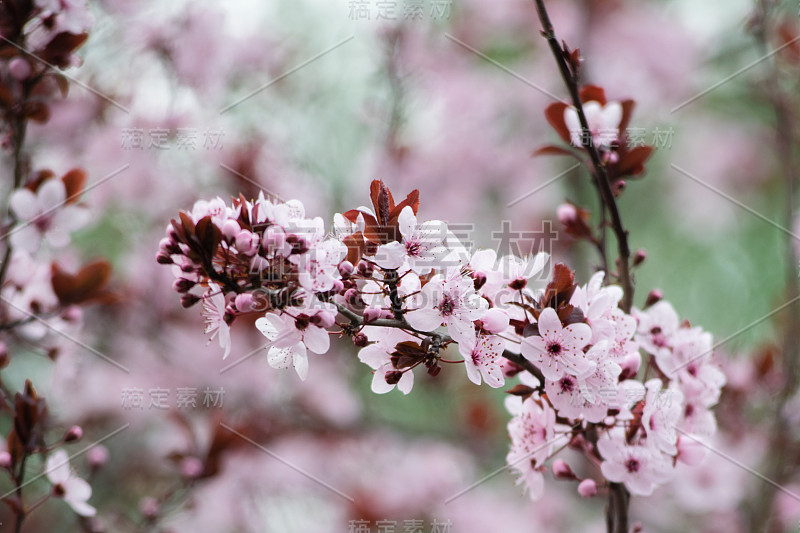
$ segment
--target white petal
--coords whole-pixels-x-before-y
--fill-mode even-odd
[[[329,350],[330,344],[330,338],[328,332],[324,329],[312,324],[305,329],[303,333],[303,342],[309,350],[317,354],[324,354]]]
[[[39,213],[38,203],[35,194],[28,189],[23,188],[15,190],[10,199],[10,207],[18,219],[25,221],[33,220]]]
[[[413,212],[413,210],[410,206],[406,206],[401,211],[398,217],[398,226],[402,236],[408,238],[416,227],[417,223],[417,219]]]
[[[406,314],[406,318],[410,325],[414,328],[421,331],[433,331],[441,325],[442,321],[442,317],[436,309],[429,308],[417,309]]]
[[[48,479],[54,484],[62,484],[68,480],[70,476],[69,461],[67,453],[63,450],[57,450],[48,457],[46,464],[46,470]]]
[[[63,205],[66,199],[66,188],[62,181],[55,179],[49,179],[42,184],[37,191],[37,199],[41,212],[47,212]]]
[[[298,343],[294,350],[293,360],[293,364],[296,371],[301,380],[303,381],[307,378],[308,372],[308,356],[305,347],[302,343]]]

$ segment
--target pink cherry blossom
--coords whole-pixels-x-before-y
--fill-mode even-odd
[[[504,340],[496,335],[480,335],[463,338],[459,344],[459,350],[464,359],[465,366],[469,380],[477,385],[481,385],[481,377],[490,386],[496,388],[504,385],[504,379],[501,368],[500,363],[505,346]]]
[[[68,454],[60,449],[53,452],[47,459],[45,470],[48,479],[54,486],[54,494],[64,499],[77,514],[88,517],[96,515],[96,509],[87,503],[92,494],[92,488],[87,482],[74,474],[70,469]]]
[[[614,100],[603,105],[593,100],[582,104],[593,142],[597,147],[608,147],[619,137],[619,128],[622,117],[622,105]],[[577,111],[572,105],[564,109],[564,120],[571,137],[571,142],[576,146],[584,146],[582,130]]]
[[[391,363],[391,356],[397,344],[404,341],[415,340],[412,336],[400,330],[367,326],[363,331],[374,342],[360,350],[358,356],[360,361],[366,364],[374,370],[371,390],[378,394],[383,394],[391,391],[396,387],[406,395],[410,392],[414,383],[414,375],[412,369],[405,369],[403,372],[396,370]],[[400,376],[394,375],[398,379],[392,383],[387,382],[387,372],[399,372]]]
[[[523,339],[521,351],[524,356],[539,366],[545,378],[554,381],[558,380],[566,373],[578,376],[594,371],[596,363],[588,359],[583,352],[584,347],[590,342],[592,335],[591,328],[586,324],[580,323],[563,326],[555,311],[551,308],[546,308],[541,313],[537,324],[540,334]]]
[[[616,433],[612,436],[599,439],[597,443],[597,448],[604,460],[601,464],[601,470],[606,479],[613,482],[624,483],[627,489],[634,495],[645,496],[652,494],[655,488],[664,482],[669,478],[672,469],[669,457],[649,447],[642,445],[630,445],[625,443],[624,434]]]
[[[413,309],[406,314],[406,318],[410,325],[420,331],[432,331],[446,323],[452,337],[459,340],[474,334],[474,326],[473,321],[480,319],[488,308],[488,303],[477,292],[471,279],[458,273],[446,277],[440,275],[436,276],[423,286],[419,294],[412,299],[410,305]]]
[[[213,283],[209,283],[208,292],[203,296],[202,305],[202,315],[206,326],[205,327],[204,333],[211,334],[209,341],[217,337],[221,348],[224,350],[223,359],[227,358],[231,350],[231,341],[230,328],[225,319],[227,308],[225,297],[219,286]]]

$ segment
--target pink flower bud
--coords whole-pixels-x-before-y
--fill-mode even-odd
[[[513,290],[520,290],[524,289],[527,285],[527,279],[519,277],[509,282],[508,286]]]
[[[141,500],[139,505],[139,509],[143,516],[149,520],[153,519],[159,514],[160,510],[160,506],[158,502],[155,498],[150,497],[146,497]]]
[[[363,315],[364,323],[367,324],[373,322],[381,317],[383,314],[381,309],[376,307],[369,307],[364,310]]]
[[[64,442],[73,442],[77,441],[81,439],[83,435],[83,429],[79,426],[72,426],[66,433],[64,437]]]
[[[234,305],[237,311],[243,313],[249,312],[253,310],[253,296],[249,293],[243,293],[237,295],[234,300]]]
[[[262,242],[262,246],[270,252],[274,252],[281,251],[284,247],[286,243],[286,235],[282,228],[275,226],[271,226],[264,231]]]
[[[22,58],[18,57],[10,61],[9,66],[9,71],[12,76],[18,81],[22,81],[28,78],[32,71],[30,63],[26,60]]]
[[[552,467],[553,475],[558,479],[567,479],[572,480],[577,479],[577,477],[572,470],[568,464],[564,461],[560,459],[557,459],[553,462]]]
[[[690,466],[698,465],[704,458],[706,454],[706,448],[699,443],[690,439],[679,436],[677,444],[678,451],[677,460]]]
[[[641,365],[641,356],[638,351],[628,353],[625,359],[621,364],[622,372],[619,379],[629,379],[635,377],[639,370]]]
[[[243,230],[235,237],[235,245],[238,251],[246,255],[254,255],[258,249],[258,242],[259,240],[257,236],[248,230]]]
[[[488,279],[485,273],[481,272],[476,272],[472,274],[474,289],[479,290],[484,286]]]
[[[335,293],[341,293],[344,289],[344,284],[341,280],[337,279],[333,281],[333,286],[331,290],[331,291]]]
[[[64,309],[61,313],[61,318],[67,322],[71,323],[76,324],[81,322],[83,318],[83,312],[82,308],[77,305],[70,305]]]
[[[237,221],[231,219],[227,219],[223,224],[220,230],[227,240],[231,241],[235,239],[241,231],[241,228]]]
[[[203,473],[204,467],[203,462],[199,459],[195,457],[187,457],[182,460],[180,465],[181,473],[184,477],[193,479],[199,477]]]
[[[647,256],[646,251],[643,249],[638,249],[635,253],[633,259],[633,266],[637,266],[641,264],[646,260]]]
[[[578,486],[578,491],[580,495],[585,498],[589,498],[597,494],[597,486],[595,481],[591,478],[587,478],[581,482]]]
[[[341,262],[338,266],[338,270],[341,276],[346,277],[352,274],[354,270],[354,265],[350,262],[345,260]]]
[[[91,468],[96,469],[101,467],[106,464],[109,458],[109,451],[105,446],[101,445],[94,445],[87,453],[87,459],[89,464]]]
[[[12,464],[12,459],[10,453],[5,451],[1,451],[3,452],[0,452],[0,468],[10,468]]]
[[[344,295],[346,302],[350,305],[354,307],[360,307],[364,306],[364,302],[361,298],[359,291],[356,289],[348,289]]]
[[[509,325],[509,318],[506,312],[497,308],[490,308],[481,320],[482,328],[489,333],[497,334],[506,330]]]
[[[8,351],[7,346],[3,341],[0,341],[0,368],[3,368],[7,366],[9,362],[9,355]]]
[[[663,294],[661,290],[657,289],[653,289],[648,295],[644,306],[645,308],[649,307],[653,305],[662,299],[663,299]]]
[[[363,333],[359,333],[353,336],[353,340],[354,344],[358,347],[364,347],[368,345],[369,343],[368,337],[364,334]]]
[[[336,315],[332,312],[325,310],[320,311],[312,317],[312,322],[318,326],[325,329],[332,327],[335,323]]]
[[[374,271],[374,267],[371,263],[364,261],[360,261],[356,268],[360,275],[367,278],[371,277]]]

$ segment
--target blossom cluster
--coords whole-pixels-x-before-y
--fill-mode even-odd
[[[550,257],[544,253],[526,257],[500,256],[492,250],[465,249],[443,221],[418,221],[419,192],[414,191],[398,204],[382,182],[371,183],[372,207],[361,207],[334,216],[333,231],[327,232],[320,217],[308,218],[301,202],[266,198],[200,201],[169,225],[156,259],[172,266],[176,278],[174,286],[185,306],[201,303],[207,333],[218,339],[226,357],[231,351],[230,325],[240,316],[255,313],[255,326],[268,340],[268,362],[274,369],[294,368],[302,380],[309,374],[309,352],[322,355],[329,350],[331,334],[348,335],[359,349],[358,359],[373,370],[372,391],[382,394],[397,388],[407,395],[413,387],[415,368],[436,377],[447,363],[463,364],[469,381],[498,388],[517,375],[521,382],[509,391],[507,406],[513,417],[508,426],[512,446],[507,458],[534,499],[542,494],[544,462],[568,445],[598,463],[607,481],[624,483],[633,494],[647,494],[669,478],[676,460],[697,461],[697,447],[678,436],[681,431],[704,437],[715,431],[711,407],[716,403],[725,378],[711,361],[711,335],[682,323],[665,300],[630,314],[621,310],[622,288],[604,284],[605,274],[599,271],[585,286],[576,285],[574,273],[562,263],[554,265],[545,283],[536,284]],[[596,493],[597,482],[584,480],[581,493]],[[649,355],[643,372],[641,348]]]

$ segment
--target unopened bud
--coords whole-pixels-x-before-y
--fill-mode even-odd
[[[188,308],[196,304],[201,299],[198,297],[188,293],[181,296],[181,304],[184,308]]]
[[[344,290],[345,286],[342,280],[336,279],[333,282],[333,287],[331,288],[331,292],[339,294],[340,293]]]
[[[7,346],[3,341],[0,341],[0,369],[5,368],[8,364],[10,359],[8,351]]]
[[[139,505],[139,509],[143,516],[148,520],[152,520],[159,514],[160,510],[160,506],[158,502],[155,498],[150,497],[146,497],[141,500]]]
[[[26,60],[20,57],[16,57],[9,62],[9,72],[16,80],[21,81],[27,79],[30,75],[32,71],[30,63]]]
[[[174,262],[169,254],[159,251],[156,255],[156,260],[158,264],[168,265],[173,263]]]
[[[350,305],[354,307],[363,307],[364,303],[362,299],[358,290],[356,289],[348,289],[344,295],[346,302]]]
[[[388,371],[385,375],[385,380],[387,384],[394,385],[398,383],[403,375],[403,371],[394,370],[392,371]]]
[[[633,266],[637,266],[643,263],[647,257],[646,251],[643,249],[638,249],[635,253],[633,259]]]
[[[663,292],[659,289],[653,289],[648,295],[646,299],[644,307],[646,308],[652,306],[663,298]]]
[[[368,324],[380,318],[383,314],[381,309],[376,307],[369,307],[364,310],[363,315],[364,324]]]
[[[357,273],[364,277],[371,277],[374,271],[374,267],[371,263],[364,261],[360,261],[357,266]]]
[[[354,268],[353,264],[349,261],[344,261],[340,262],[337,269],[342,277],[347,277],[354,272]]]
[[[223,224],[221,228],[221,232],[225,238],[229,241],[234,241],[241,231],[241,228],[237,221],[231,219],[227,219]]]
[[[622,371],[620,375],[620,380],[632,378],[636,376],[641,366],[641,356],[638,351],[634,351],[629,353],[621,364]]]
[[[587,478],[581,482],[578,486],[578,492],[582,497],[587,498],[594,497],[597,493],[597,485],[595,481],[591,478]]]
[[[309,246],[305,239],[295,234],[291,234],[286,237],[286,242],[292,246],[291,254],[301,255],[309,251]]]
[[[245,255],[255,255],[258,249],[259,240],[257,236],[248,230],[242,230],[235,238],[235,245],[238,251]]]
[[[565,479],[574,480],[578,478],[574,473],[569,465],[564,461],[560,459],[557,459],[553,462],[552,467],[553,475],[558,479]]]
[[[196,282],[183,278],[177,278],[173,283],[173,289],[177,292],[181,293],[185,293],[192,289],[196,284]]]
[[[333,312],[325,310],[321,310],[311,317],[311,322],[319,327],[326,329],[331,327],[335,324],[335,320],[336,316]]]
[[[490,308],[481,320],[482,327],[486,332],[496,334],[503,332],[508,328],[510,321],[506,312],[497,308]]]
[[[354,344],[358,347],[365,347],[369,344],[369,340],[367,336],[366,335],[362,333],[358,333],[352,337],[353,341]]]
[[[1,451],[3,452],[0,452],[0,468],[10,468],[12,464],[12,458],[9,452],[5,451]]]
[[[106,464],[109,458],[109,451],[105,446],[101,445],[94,445],[87,453],[87,460],[91,468],[96,469],[100,468]]]
[[[184,477],[192,479],[198,478],[202,473],[204,469],[203,461],[195,457],[187,457],[182,460],[180,465],[181,473]]]
[[[64,442],[73,442],[77,441],[81,439],[83,435],[83,429],[79,426],[72,426],[66,433],[64,437]]]
[[[559,221],[564,227],[567,233],[576,239],[590,237],[592,234],[592,230],[588,223],[589,219],[589,212],[571,203],[565,203],[558,206],[557,211],[557,217]]]
[[[243,293],[237,295],[234,300],[234,305],[237,311],[241,313],[249,312],[253,310],[253,296],[249,293]]]

